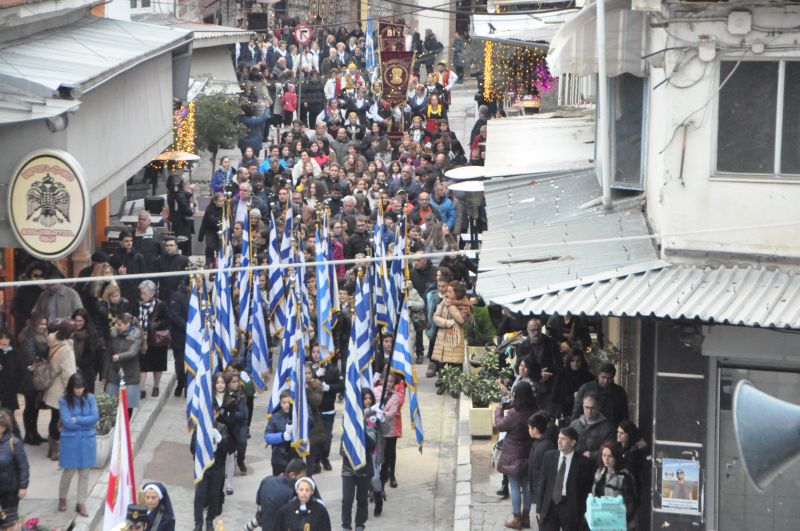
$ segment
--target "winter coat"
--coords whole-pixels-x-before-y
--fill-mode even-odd
[[[99,415],[94,395],[89,394],[83,399],[75,397],[72,408],[68,405],[66,398],[62,396],[59,402],[60,415],[62,426],[59,448],[59,466],[66,469],[77,469],[93,467],[96,463],[96,425]]]
[[[77,370],[72,339],[64,340],[57,339],[55,333],[48,335],[50,348],[49,353],[49,361],[51,366],[51,370],[55,372],[55,379],[50,387],[44,392],[44,401],[46,405],[52,408],[58,408],[60,399],[64,393],[69,379]]]
[[[240,391],[236,398],[236,406],[232,416],[231,434],[239,445],[246,444],[248,439],[248,426],[247,421],[248,415],[248,411],[246,399],[244,393]]]
[[[528,459],[528,473],[530,493],[531,499],[538,499],[538,489],[542,472],[542,467],[545,453],[558,447],[555,442],[555,426],[550,426],[545,432],[542,437],[533,441]]]
[[[124,335],[118,333],[116,327],[112,327],[111,332],[111,343],[108,350],[108,359],[106,365],[107,368],[105,377],[108,382],[115,385],[119,385],[120,381],[120,369],[122,372],[122,376],[127,384],[132,385],[138,385],[140,380],[140,374],[139,355],[142,338],[141,332],[137,327],[133,327]],[[119,360],[116,362],[111,361],[111,357],[114,353],[119,355]]]
[[[611,476],[607,473],[605,468],[601,468],[595,475],[592,493],[595,497],[602,497],[607,496],[611,497],[622,496],[626,509],[626,519],[629,524],[634,523],[638,506],[635,482],[629,471],[623,469],[618,473]]]
[[[438,327],[436,341],[432,355],[432,359],[443,363],[460,364],[464,363],[465,349],[465,343],[463,325],[470,315],[470,307],[468,301],[454,301],[449,307],[444,301],[440,302],[433,316],[433,322]],[[445,325],[451,320],[455,321],[455,325],[449,328]]]
[[[73,349],[75,353],[76,363],[77,368],[80,369],[85,378],[91,378],[98,374],[102,374],[101,371],[104,360],[104,346],[101,337],[95,337],[93,342],[88,338],[89,334],[85,331],[76,331],[73,336]]]
[[[29,479],[29,466],[23,442],[10,433],[4,433],[0,440],[0,492],[15,492],[21,488],[28,489]]]
[[[628,398],[625,389],[618,385],[612,382],[605,388],[601,387],[596,380],[585,384],[580,388],[574,402],[572,414],[572,420],[576,419],[582,414],[583,398],[586,394],[593,393],[597,395],[601,401],[601,412],[611,423],[615,425],[629,417],[628,408]]]
[[[67,319],[71,317],[75,310],[83,307],[79,294],[74,290],[64,285],[60,285],[55,292],[47,289],[42,292],[37,299],[33,309],[38,312],[47,317],[52,321],[54,316],[51,315],[49,309],[51,299],[55,298],[55,318],[63,319]]]
[[[33,386],[32,371],[34,362],[48,359],[49,349],[46,336],[39,338],[34,334],[30,333],[26,329],[25,334],[20,334],[19,352],[20,356],[20,362],[25,371],[21,379],[21,384],[20,391],[28,396],[39,393]]]
[[[277,531],[277,522],[275,517],[280,509],[292,499],[295,495],[294,482],[291,478],[282,475],[280,476],[271,476],[263,479],[258,489],[256,499],[256,503],[259,508],[257,514],[258,521],[263,531]]]
[[[6,352],[0,351],[0,407],[13,411],[19,408],[19,404],[17,398],[17,394],[20,390],[20,385],[26,372],[25,366],[20,358],[21,353],[12,348]]]
[[[324,393],[322,383],[318,380],[312,379],[307,381],[306,390],[308,403],[310,407],[310,418],[309,439],[310,445],[320,445],[325,443],[326,439],[326,433],[320,412],[320,407],[324,397]]]
[[[388,391],[386,401],[381,409],[385,417],[380,426],[382,436],[392,438],[402,438],[402,408],[404,401],[404,386],[400,384],[403,391],[392,389]],[[382,394],[382,386],[380,385],[375,388],[375,395],[379,398]]]
[[[453,232],[456,222],[456,217],[457,215],[455,207],[451,199],[446,196],[442,197],[441,201],[437,201],[435,197],[431,195],[430,200],[430,204],[438,214],[444,223],[446,223],[451,232]]]
[[[495,426],[498,431],[508,433],[503,441],[500,456],[497,465],[497,470],[504,474],[516,476],[527,474],[528,470],[528,459],[533,441],[528,434],[528,418],[534,411],[520,411],[514,408],[508,410],[507,414],[501,407],[496,407],[495,412]]]
[[[291,413],[287,414],[280,408],[273,413],[269,420],[265,430],[264,439],[266,443],[272,445],[271,460],[271,465],[276,466],[282,465],[285,467],[292,458],[298,457],[295,451],[291,446],[290,442],[284,440],[283,435],[286,429],[286,425],[291,421]]]
[[[333,360],[324,367],[324,375],[320,378],[322,382],[328,385],[328,390],[324,391],[322,399],[319,408],[320,412],[323,413],[335,411],[335,402],[338,393],[343,393],[345,389],[345,385],[339,368]]]
[[[570,427],[574,428],[578,433],[578,440],[574,452],[581,453],[588,451],[591,453],[590,459],[594,462],[599,461],[599,450],[601,445],[607,441],[614,441],[616,437],[616,431],[615,426],[611,423],[601,414],[597,420],[591,424],[587,422],[584,415],[570,423]]]
[[[324,504],[318,500],[312,498],[303,510],[301,508],[299,499],[294,499],[284,506],[277,515],[277,523],[274,529],[281,531],[331,531],[331,526],[330,517]]]
[[[644,469],[646,464],[647,454],[647,444],[643,439],[639,439],[635,444],[623,449],[623,458],[621,466],[630,473],[636,482],[637,490],[641,487]]]

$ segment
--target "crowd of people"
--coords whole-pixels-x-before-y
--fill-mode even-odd
[[[245,205],[250,218],[250,263],[268,263],[271,225],[281,229],[290,215],[308,261],[314,261],[315,232],[328,212],[332,258],[353,261],[335,266],[341,306],[333,331],[335,350],[332,361],[322,361],[313,321],[308,330],[311,346],[304,377],[310,410],[310,456],[300,455],[291,438],[292,399],[286,391],[270,417],[262,440],[270,447],[271,472],[257,489],[255,514],[247,529],[330,530],[330,517],[313,477],[332,470],[331,452],[342,452],[333,439],[337,403],[342,397],[359,261],[373,254],[374,224],[383,223],[383,245],[392,249],[402,225],[407,255],[413,255],[405,284],[416,364],[428,363],[426,377],[434,378],[442,366],[464,363],[464,327],[480,300],[468,297],[477,264],[461,252],[469,223],[463,199],[449,189],[445,171],[458,165],[483,163],[489,109],[481,107],[466,150],[450,128],[447,117],[453,87],[463,79],[463,38],[453,44],[455,72],[440,54],[444,48],[430,31],[412,35],[411,46],[420,52],[404,103],[387,102],[379,76],[366,68],[366,39],[360,29],[334,33],[320,27],[309,46],[298,46],[289,31],[258,35],[235,47],[234,58],[241,79],[244,134],[239,161],[223,155],[210,180],[210,200],[195,236],[204,246],[205,266],[214,266],[219,253],[221,219]],[[7,412],[0,411],[0,503],[4,511],[15,512],[28,487],[29,475],[24,445],[48,444],[48,454],[62,469],[57,511],[67,511],[67,495],[73,476],[79,476],[75,512],[86,515],[88,470],[95,463],[96,390],[115,395],[125,382],[130,416],[148,396],[145,387],[148,372],[153,374],[150,397],[158,397],[170,349],[177,378],[175,397],[184,396],[187,385],[184,358],[191,278],[187,275],[125,280],[125,274],[182,272],[189,269],[195,189],[186,179],[168,196],[170,234],[155,229],[148,211],[139,212],[136,226],[119,234],[117,250],[110,256],[98,250],[80,276],[89,280],[71,286],[55,281],[63,275],[51,264],[32,261],[21,278],[43,283],[18,287],[12,302],[15,331],[0,330],[0,404]],[[496,410],[495,425],[503,435],[497,469],[505,475],[499,495],[511,498],[513,515],[505,527],[529,529],[533,503],[542,529],[579,529],[587,494],[623,496],[634,529],[645,451],[635,425],[629,421],[626,391],[614,383],[615,367],[606,363],[593,375],[584,356],[592,340],[582,320],[567,318],[548,321],[547,335],[538,319],[527,322],[527,338],[516,348],[515,381],[497,382],[509,392],[509,402]],[[374,518],[381,516],[388,488],[398,488],[397,441],[402,436],[406,381],[387,367],[393,344],[389,335],[375,345],[373,385],[362,389],[367,465],[356,470],[343,458],[341,529],[364,530],[372,502]],[[251,337],[242,331],[235,359],[212,378],[216,458],[195,488],[194,530],[212,529],[238,474],[249,474],[246,458],[256,394],[250,370]],[[129,524],[162,531],[188,525],[188,516],[175,515],[165,485],[152,482],[144,487],[144,504],[128,510]],[[232,223],[231,247],[241,261],[244,222]],[[254,282],[257,295],[268,302],[269,276],[262,271]],[[306,279],[311,315],[315,315],[316,278],[311,269]],[[39,410],[51,412],[47,438],[37,432]],[[25,397],[21,431],[12,414],[19,407],[18,394]]]
[[[548,319],[545,333],[541,320],[534,318],[528,321],[524,340],[516,346],[513,380],[500,382],[509,396],[495,412],[495,426],[501,432],[497,470],[503,474],[503,482],[497,494],[504,498],[511,497],[512,517],[504,524],[509,529],[526,529],[531,527],[531,509],[534,505],[540,530],[584,529],[587,496],[621,496],[625,505],[628,530],[637,528],[637,513],[643,485],[647,446],[634,423],[628,419],[628,399],[626,391],[614,381],[616,369],[612,363],[601,363],[594,375],[589,368],[585,355],[594,347],[588,326],[582,318],[568,316]]]

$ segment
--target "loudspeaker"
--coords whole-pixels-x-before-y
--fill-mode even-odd
[[[781,473],[800,459],[800,406],[773,397],[755,388],[751,382],[742,379],[736,386],[733,399],[733,412],[734,426],[737,443],[748,476],[758,490],[762,491]]]

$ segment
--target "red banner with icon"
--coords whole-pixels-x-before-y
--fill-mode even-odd
[[[396,51],[384,51],[382,50],[380,54],[381,62],[381,70],[384,92],[384,98],[393,105],[404,102],[407,98],[407,91],[412,72],[412,65],[414,56],[414,52]]]
[[[379,19],[379,48],[383,51],[405,51],[404,25],[384,19]]]

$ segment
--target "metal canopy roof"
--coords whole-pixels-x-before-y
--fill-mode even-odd
[[[61,88],[77,91],[72,95],[77,98],[83,93],[124,71],[154,56],[185,44],[191,41],[191,34],[175,29],[139,23],[88,16],[75,23],[49,31],[44,41],[38,38],[27,38],[23,40],[6,42],[0,48],[0,76],[25,80],[42,91],[49,91],[48,97]]]
[[[674,319],[696,319],[707,322],[760,327],[800,329],[800,274],[775,269],[728,267],[699,267],[684,265],[670,265],[643,272],[602,280],[525,299],[505,305],[508,309],[525,314],[533,313],[620,316],[649,316]]]
[[[593,275],[618,276],[621,271],[638,271],[666,264],[659,261],[643,215],[639,197],[619,202],[609,211],[599,206],[580,208],[584,204],[599,197],[601,192],[594,170],[532,175],[510,178],[496,178],[485,182],[485,193],[490,230],[484,232],[477,290],[486,300],[510,308],[530,298],[559,289],[586,283],[586,278]]]

